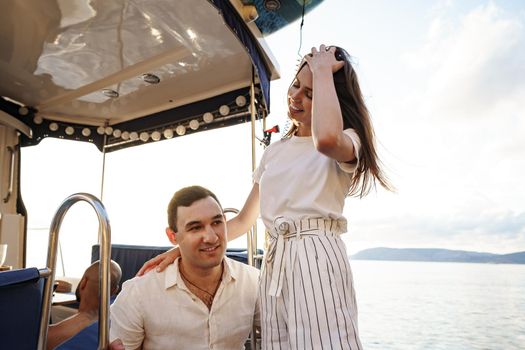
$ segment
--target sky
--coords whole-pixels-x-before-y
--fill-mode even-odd
[[[380,189],[365,198],[347,198],[344,213],[349,222],[349,232],[343,236],[350,254],[371,247],[429,247],[503,253],[525,251],[525,186],[522,180],[525,164],[525,5],[522,1],[387,1],[326,0],[305,17],[300,50],[299,22],[295,22],[265,39],[279,63],[282,78],[272,83],[271,110],[267,125],[286,125],[286,90],[293,77],[299,56],[322,43],[341,46],[351,54],[376,132],[379,153],[387,174],[397,189],[393,194]],[[173,192],[183,186],[198,184],[208,187],[216,193],[225,207],[241,208],[251,187],[250,126],[246,124],[192,135],[112,153],[107,156],[103,200],[111,220],[113,243],[169,245],[164,233],[166,222],[165,208]],[[29,214],[30,247],[28,259],[38,264],[51,219],[60,202],[70,194],[81,191],[100,195],[101,154],[91,145],[68,141],[44,140],[40,146],[23,149],[22,192]],[[96,242],[97,222],[87,205],[81,204],[72,208],[64,221],[61,242],[67,264],[79,259],[89,259],[90,245]],[[235,241],[230,246],[242,246],[245,242]],[[257,159],[264,150],[258,145]]]

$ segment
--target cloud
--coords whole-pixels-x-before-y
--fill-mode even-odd
[[[419,50],[405,56],[406,62],[415,69],[425,71],[429,74],[421,105],[425,115],[437,118],[461,119],[500,118],[503,114],[510,118],[518,110],[525,110],[525,26],[523,18],[505,11],[490,2],[476,8],[461,18],[456,18],[442,8],[432,21],[428,31],[426,44]]]
[[[421,198],[426,192],[424,187],[435,187],[450,194],[455,201],[459,197],[446,187],[467,187],[476,188],[481,192],[489,192],[494,201],[508,200],[514,206],[518,201],[516,193],[525,193],[525,185],[517,175],[525,171],[525,159],[522,154],[525,147],[525,54],[525,17],[505,10],[491,3],[475,7],[461,14],[451,1],[440,2],[433,10],[424,41],[420,46],[403,55],[404,66],[400,68],[409,84],[397,91],[391,93],[396,103],[382,104],[380,115],[390,116],[378,131],[382,141],[387,147],[385,159],[395,173],[395,181],[405,191],[411,187],[421,191]]]
[[[350,247],[357,246],[361,249],[377,246],[400,247],[425,247],[472,250],[499,253],[507,253],[519,251],[525,251],[525,212],[518,213],[511,211],[494,211],[492,212],[481,212],[474,216],[460,212],[451,212],[449,216],[435,215],[416,215],[409,213],[395,217],[380,217],[375,220],[356,220],[350,224],[350,234],[344,237]]]
[[[509,203],[508,198],[498,199],[500,187],[494,189],[496,193],[481,191],[475,186],[465,187],[461,184],[448,184],[449,179],[444,179],[441,185],[431,180],[422,184],[409,183],[407,188],[401,187],[398,194],[379,193],[363,199],[348,199],[345,208],[345,216],[349,221],[349,234],[343,236],[351,253],[367,248],[379,246],[398,247],[421,247],[472,250],[499,253],[506,253],[525,250],[525,211],[521,203]],[[519,191],[508,196],[522,197]]]
[[[517,174],[525,172],[525,160],[522,153],[525,148],[525,65],[525,17],[510,12],[490,3],[473,8],[467,14],[459,15],[452,2],[447,2],[434,9],[434,16],[431,20],[424,45],[404,56],[410,73],[417,76],[415,86],[407,95],[403,124],[409,124],[411,131],[403,138],[404,148],[398,152],[411,162],[412,168],[405,167],[405,177],[417,184],[417,177],[428,180],[430,185],[445,190],[447,186],[477,188],[479,192],[489,193],[494,201],[508,201],[523,208],[523,204],[518,204],[517,194],[525,192],[525,186]]]

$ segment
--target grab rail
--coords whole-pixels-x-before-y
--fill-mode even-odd
[[[78,193],[70,196],[64,200],[58,209],[53,218],[50,229],[49,244],[47,260],[47,268],[50,270],[51,276],[45,280],[42,313],[37,350],[42,350],[46,349],[49,317],[52,300],[52,288],[54,281],[57,255],[57,251],[59,230],[64,217],[67,212],[72,205],[79,201],[86,201],[93,207],[97,215],[99,222],[99,239],[101,244],[100,253],[99,276],[100,280],[99,287],[100,300],[99,309],[99,326],[98,349],[105,350],[109,343],[109,297],[110,293],[109,276],[109,268],[111,252],[111,238],[109,220],[105,209],[102,203],[95,196],[85,193]]]
[[[255,259],[257,258],[256,254],[257,252],[257,248],[254,244],[254,232],[253,227],[247,234],[247,257],[248,265],[255,267]],[[256,329],[254,324],[252,330],[250,337],[250,345],[252,350],[256,350]],[[235,208],[224,208],[223,213],[231,213],[238,214],[239,210]]]
[[[253,266],[255,266],[255,260],[256,248],[253,244],[254,240],[253,235],[253,229],[251,229],[251,230],[247,232],[247,259],[248,265]],[[226,215],[226,213],[231,213],[238,214],[239,210],[235,208],[224,208],[223,211]]]

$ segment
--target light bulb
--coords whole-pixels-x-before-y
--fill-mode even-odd
[[[53,122],[49,125],[49,130],[53,131],[57,131],[59,127],[57,123]]]
[[[146,83],[153,84],[157,84],[160,82],[160,78],[157,76],[153,74],[149,73],[145,74],[144,73],[141,77]]]
[[[247,101],[246,100],[245,96],[241,95],[237,97],[235,101],[237,105],[238,106],[240,107],[245,106]]]
[[[151,135],[152,140],[157,141],[159,141],[161,138],[161,133],[158,131],[154,131]]]
[[[172,129],[165,129],[163,133],[165,138],[168,139],[169,139],[173,138],[174,134]]]
[[[28,108],[23,106],[19,108],[18,113],[23,116],[27,115],[29,113],[29,109]]]
[[[121,138],[126,141],[130,139],[130,133],[126,131],[124,131],[123,133],[122,131]]]
[[[132,132],[129,134],[130,140],[134,141],[138,140],[139,137],[137,132]]]
[[[33,122],[38,125],[42,124],[43,122],[43,118],[40,116],[36,116],[33,118]]]
[[[99,126],[97,129],[97,134],[102,135],[105,133],[105,128],[103,126]]]
[[[214,117],[212,113],[208,112],[206,113],[204,113],[203,118],[204,122],[207,123],[211,123],[213,121]]]
[[[176,133],[180,136],[183,136],[186,132],[186,128],[182,125],[178,125],[176,129]]]
[[[117,129],[114,129],[113,131],[113,135],[116,139],[117,138],[121,137],[122,133],[121,130]]]
[[[229,114],[230,110],[230,108],[226,105],[221,105],[219,109],[219,113],[223,116],[227,116]]]
[[[146,132],[141,132],[139,136],[140,140],[143,140],[141,141],[145,142],[149,140],[149,134]]]
[[[119,97],[119,93],[117,91],[110,89],[103,89],[102,92],[106,97],[113,98],[117,98]]]
[[[113,132],[113,128],[111,126],[107,126],[105,129],[105,134],[109,136],[110,134],[111,136]]]
[[[190,121],[189,125],[192,130],[196,130],[198,129],[200,124],[199,124],[198,120],[194,119]]]
[[[88,128],[83,128],[82,133],[83,136],[88,137],[91,135],[91,130]]]
[[[66,134],[71,136],[72,135],[74,134],[74,128],[72,126],[68,126],[67,128],[66,126],[65,132]]]

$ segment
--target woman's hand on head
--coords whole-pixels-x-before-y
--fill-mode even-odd
[[[336,47],[328,47],[322,44],[318,51],[316,47],[312,47],[311,53],[305,56],[304,59],[312,72],[321,69],[330,69],[332,73],[336,72],[344,66],[344,61],[338,61],[335,56]]]
[[[166,267],[173,263],[180,255],[180,251],[178,247],[175,247],[171,249],[161,254],[160,254],[144,263],[144,264],[138,272],[136,276],[141,276],[155,268],[157,272],[161,272],[166,269]]]

